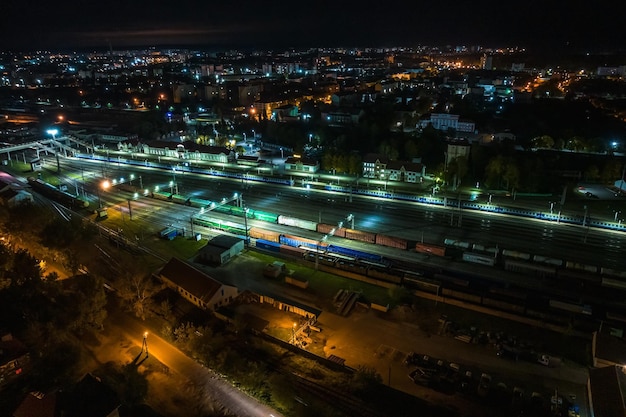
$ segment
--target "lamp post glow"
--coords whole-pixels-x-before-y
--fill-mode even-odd
[[[99,208],[102,208],[101,193],[101,189],[103,190],[107,190],[110,186],[110,182],[107,180],[106,180],[102,182],[98,188],[97,186],[98,194],[98,198]]]
[[[50,135],[51,135],[53,140],[57,139],[56,138],[56,136],[59,132],[59,130],[58,129],[49,129],[45,132]]]
[[[149,355],[148,352],[148,348],[147,339],[148,333],[146,330],[143,335],[142,352],[145,350],[146,357],[147,359]]]

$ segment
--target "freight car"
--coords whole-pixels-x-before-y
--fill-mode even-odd
[[[243,225],[219,219],[212,218],[200,215],[195,215],[197,216],[192,216],[191,220],[193,224],[200,226],[218,230],[237,235],[238,236],[243,236],[248,237],[250,228]]]
[[[86,200],[80,197],[61,190],[54,186],[37,178],[29,177],[28,182],[33,189],[46,197],[74,209],[80,209],[89,207],[89,202]]]
[[[545,264],[539,264],[511,259],[504,259],[504,269],[508,271],[516,272],[530,275],[534,275],[538,277],[544,278],[545,277],[552,278],[557,276],[557,267]]]
[[[464,252],[462,256],[463,261],[484,265],[489,266],[494,266],[496,262],[496,258],[492,255],[489,255],[472,252]]]

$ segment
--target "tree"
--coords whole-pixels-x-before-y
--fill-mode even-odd
[[[395,145],[390,141],[384,141],[380,144],[379,149],[379,153],[385,156],[391,160],[395,160],[398,158],[399,152]]]
[[[126,271],[124,275],[121,279],[121,283],[118,286],[118,293],[127,309],[135,314],[135,316],[144,320],[149,313],[152,305],[152,296],[156,294],[162,287],[155,284],[150,274],[146,274],[138,271]]]
[[[499,187],[501,178],[503,173],[505,169],[505,161],[503,155],[498,155],[490,160],[485,169],[485,176],[486,174],[485,182],[489,188]]]
[[[348,157],[347,166],[349,175],[350,174],[355,174],[357,175],[361,174],[362,161],[359,155],[355,153],[353,153]]]
[[[374,368],[360,365],[352,377],[350,384],[350,388],[352,392],[362,394],[374,394],[382,382],[382,377]]]
[[[411,139],[408,139],[404,144],[404,154],[406,159],[410,160],[414,158],[419,156],[419,149],[415,141]]]
[[[515,189],[519,187],[520,173],[519,169],[513,160],[509,159],[506,164],[505,169],[503,175],[503,179],[505,180],[507,189],[511,190]]]
[[[448,165],[448,176],[447,180],[452,183],[454,189],[461,183],[463,178],[467,175],[469,164],[466,156],[460,156],[453,159]]]
[[[26,249],[20,249],[14,254],[13,263],[10,274],[12,285],[17,286],[22,286],[26,284],[33,284],[35,285],[41,281],[42,273],[40,265],[37,259],[32,256]]]
[[[589,165],[585,171],[584,176],[587,181],[595,181],[599,179],[600,177],[600,172],[599,168],[595,165]]]
[[[621,178],[621,164],[617,159],[613,158],[607,161],[604,166],[602,171],[601,178],[602,183],[612,183],[617,180]]]
[[[551,136],[547,135],[544,135],[533,138],[531,141],[531,144],[533,148],[539,148],[552,149],[554,146],[554,140]]]

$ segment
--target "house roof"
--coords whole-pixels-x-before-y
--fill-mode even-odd
[[[600,332],[598,332],[596,339],[595,354],[596,358],[607,360],[615,363],[626,364],[626,341],[621,338]]]
[[[2,191],[0,191],[0,197],[3,199],[8,201],[20,193],[10,188],[9,188]]]
[[[616,365],[601,368],[591,369],[589,373],[589,381],[593,404],[593,413],[595,417],[622,417],[626,416],[626,407],[625,403],[626,393],[626,376],[624,367]]]
[[[40,392],[30,392],[24,399],[13,413],[12,417],[54,417],[57,403],[57,394],[55,391],[48,394],[44,394]]]
[[[57,409],[61,408],[62,412],[55,414],[67,417],[82,417],[86,416],[95,417],[106,417],[121,405],[116,393],[113,389],[103,383],[100,378],[96,377],[91,374],[86,374],[83,379],[74,386],[68,390],[59,392],[57,402]]]
[[[230,236],[224,235],[217,235],[208,242],[207,246],[212,246],[221,248],[225,249],[229,249],[238,243],[242,241],[242,239]]]
[[[381,154],[369,153],[364,156],[363,161],[363,162],[370,163],[379,162],[385,164],[389,162],[389,158]]]
[[[289,156],[285,161],[286,164],[294,164],[301,163],[302,165],[309,166],[316,166],[318,165],[318,161],[313,159],[305,158],[296,158],[292,156]]]
[[[401,170],[403,167],[406,172],[421,172],[423,165],[419,163],[415,163],[406,161],[390,161],[386,166],[387,169],[394,170]]]
[[[173,258],[160,270],[160,275],[204,302],[208,302],[217,292],[222,286],[222,284],[210,276],[187,263],[177,258]]]
[[[253,155],[240,155],[237,159],[240,161],[247,161],[258,162],[259,160],[259,156]]]

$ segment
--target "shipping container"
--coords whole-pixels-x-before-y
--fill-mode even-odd
[[[289,235],[280,235],[279,240],[282,244],[294,247],[298,247],[303,246],[308,248],[319,249],[327,248],[328,244],[327,243],[310,239]]]
[[[278,215],[273,213],[266,212],[255,210],[254,210],[251,218],[253,218],[262,221],[273,223],[277,223],[278,221]]]
[[[445,281],[446,285],[450,285],[458,287],[468,287],[469,285],[469,281],[464,279],[451,276],[443,274],[434,274],[434,278],[439,281],[444,283]]]
[[[489,266],[494,266],[496,259],[491,255],[485,255],[476,253],[468,252],[464,252],[462,257],[463,261],[484,265]]]
[[[557,270],[555,266],[538,264],[529,262],[522,261],[511,259],[506,259],[504,262],[504,266],[505,270],[541,277],[555,277],[557,273]]]
[[[597,266],[584,264],[572,261],[567,261],[565,266],[569,269],[581,270],[587,272],[592,273],[596,273],[598,272],[598,268]]]
[[[205,208],[210,207],[212,203],[211,201],[192,197],[192,198],[189,199],[188,203],[191,207],[200,208]]]
[[[601,275],[581,270],[563,268],[558,270],[557,276],[559,279],[572,280],[587,281],[597,283],[601,283]]]
[[[543,263],[552,265],[557,266],[562,266],[564,262],[560,259],[547,257],[539,255],[534,255],[533,257],[533,261],[539,263]]]
[[[307,230],[313,231],[317,231],[317,223],[315,222],[309,221],[287,216],[279,215],[277,220],[278,224],[295,227],[301,228]]]
[[[508,301],[494,299],[483,296],[482,303],[485,306],[493,307],[501,310],[513,312],[523,314],[525,310],[525,306]]]
[[[174,203],[181,204],[185,205],[189,199],[188,198],[188,197],[176,194],[171,195],[171,199]]]
[[[396,248],[404,250],[408,249],[408,242],[404,239],[396,237],[389,236],[378,234],[376,234],[375,239],[375,243],[379,245]]]
[[[280,233],[259,228],[252,227],[250,230],[249,235],[251,238],[267,240],[273,242],[279,242]]]
[[[402,283],[403,276],[390,272],[392,271],[376,268],[371,266],[367,271],[367,276],[389,282],[392,282],[398,284]]]
[[[336,268],[349,271],[355,273],[366,276],[367,272],[367,267],[363,265],[356,263],[351,262],[347,261],[339,260],[335,263]]]
[[[345,237],[348,239],[360,241],[370,243],[375,243],[376,234],[372,233],[366,232],[353,229],[346,229]]]
[[[408,287],[413,288],[417,290],[426,292],[434,294],[439,294],[439,290],[441,286],[441,282],[437,281],[407,273],[406,273],[404,277],[404,284]]]
[[[437,256],[444,257],[446,256],[446,248],[441,246],[434,245],[422,243],[417,243],[415,248],[416,252],[430,254]]]
[[[285,278],[285,282],[290,284],[301,288],[304,289],[308,288],[309,282],[307,281],[303,281],[293,277],[287,276]]]
[[[257,239],[256,242],[256,247],[260,249],[266,250],[277,253],[280,252],[280,247],[282,246],[278,243],[271,241],[261,239]]]
[[[470,247],[470,243],[453,239],[448,238],[444,239],[444,245],[458,248],[469,249]]]
[[[604,275],[616,278],[621,278],[626,280],[626,271],[621,271],[609,268],[601,267],[600,270],[601,274]]]
[[[157,191],[152,193],[152,196],[154,199],[166,201],[171,201],[171,198],[172,194],[168,192],[159,192]]]
[[[159,236],[166,239],[171,240],[173,240],[177,235],[178,237],[178,232],[176,228],[171,227],[167,227],[159,232]]]
[[[317,225],[317,231],[318,233],[327,234],[331,234],[331,231],[335,230],[332,234],[333,236],[345,238],[346,236],[346,229],[344,228],[339,228],[336,226],[325,224],[320,223],[318,224]]]
[[[441,288],[441,292],[443,296],[457,299],[477,304],[481,304],[481,296],[479,295],[469,293],[450,289],[446,288]]]
[[[342,247],[333,245],[328,245],[327,249],[329,253],[334,253],[347,256],[354,258],[362,259],[374,262],[382,262],[384,258],[380,255],[373,254],[349,248]]]
[[[497,256],[499,252],[499,248],[495,247],[486,246],[482,244],[473,244],[472,247],[472,251],[492,254],[493,256]]]
[[[280,248],[280,253],[291,256],[299,258],[302,258],[305,252],[306,251],[302,248],[298,247],[294,247],[286,245],[281,245]]]
[[[626,280],[625,280],[610,278],[603,277],[601,281],[601,285],[604,287],[612,288],[622,290],[626,290]]]
[[[575,303],[566,302],[552,299],[549,302],[550,307],[557,309],[579,314],[590,315],[592,314],[592,310],[591,306]]]
[[[531,259],[531,255],[530,254],[512,250],[504,249],[503,251],[502,249],[502,254],[505,258],[506,257],[525,260],[529,260]]]

